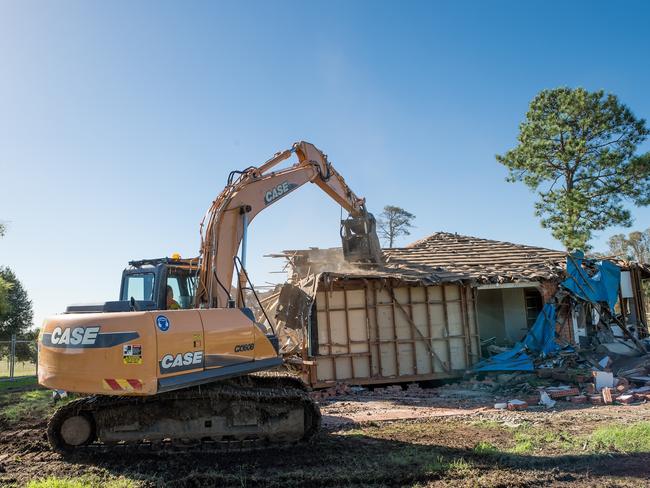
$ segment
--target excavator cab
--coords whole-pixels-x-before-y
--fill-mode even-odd
[[[180,309],[188,309],[193,308],[196,288],[196,275],[199,259],[163,258],[128,262],[130,266],[123,271],[120,293],[120,302],[128,301],[137,310],[164,310],[168,308],[167,299],[168,287],[172,289],[173,296]]]
[[[167,310],[167,286],[171,287],[175,301],[181,310],[194,308],[194,300],[196,289],[196,277],[198,266],[198,259],[182,259],[178,257],[130,261],[128,267],[123,271],[119,297],[119,300],[96,303],[73,304],[66,307],[66,313],[101,313],[139,311]]]

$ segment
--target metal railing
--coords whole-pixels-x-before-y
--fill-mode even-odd
[[[38,351],[36,341],[20,339],[14,334],[9,341],[0,341],[0,380],[13,380],[19,377],[33,376],[37,375],[37,362]]]

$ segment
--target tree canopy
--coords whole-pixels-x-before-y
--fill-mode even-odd
[[[378,235],[387,243],[389,248],[392,248],[396,238],[405,235],[410,235],[409,229],[413,227],[412,222],[416,216],[398,206],[386,205],[379,217],[378,224]]]
[[[0,317],[7,313],[9,308],[8,295],[9,290],[11,286],[0,275]],[[6,228],[4,224],[0,222],[0,237],[3,237],[5,234]]]
[[[6,295],[6,307],[0,312],[0,338],[7,339],[13,334],[26,334],[33,324],[33,316],[32,303],[29,299],[27,293],[13,271],[9,267],[0,268],[0,279],[9,285]]]
[[[642,263],[650,263],[650,227],[644,231],[636,231],[630,232],[627,236],[623,234],[614,234],[608,241],[610,253],[614,255],[625,259],[632,260]]]
[[[631,226],[632,222],[630,211],[625,207],[626,202],[644,206],[650,204],[650,153],[635,155],[638,145],[644,141],[649,133],[644,120],[636,118],[631,111],[612,94],[606,94],[602,91],[590,92],[584,89],[559,88],[540,92],[532,101],[518,135],[518,146],[495,158],[509,169],[508,182],[521,181],[537,193],[540,199],[535,203],[536,215],[540,217],[542,226],[551,229],[553,236],[562,242],[567,249],[590,249],[589,242],[594,232],[615,225]]]

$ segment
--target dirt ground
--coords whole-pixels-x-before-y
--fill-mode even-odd
[[[22,486],[40,479],[60,479],[81,480],[81,485],[114,486],[420,486],[650,486],[650,405],[610,406],[580,406],[560,401],[555,409],[534,408],[519,412],[499,411],[487,405],[462,405],[449,398],[370,397],[349,396],[322,401],[323,429],[312,442],[286,448],[224,454],[185,452],[153,453],[115,450],[109,453],[63,457],[49,451],[44,433],[50,407],[44,408],[42,402],[1,420],[0,447],[0,486]],[[25,396],[16,393],[0,395],[0,407],[5,408]],[[35,398],[44,392],[30,393]]]

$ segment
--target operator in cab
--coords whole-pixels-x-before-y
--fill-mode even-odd
[[[177,310],[181,308],[179,304],[179,303],[174,300],[174,295],[173,290],[171,286],[167,285],[167,293],[166,302],[167,310]]]

